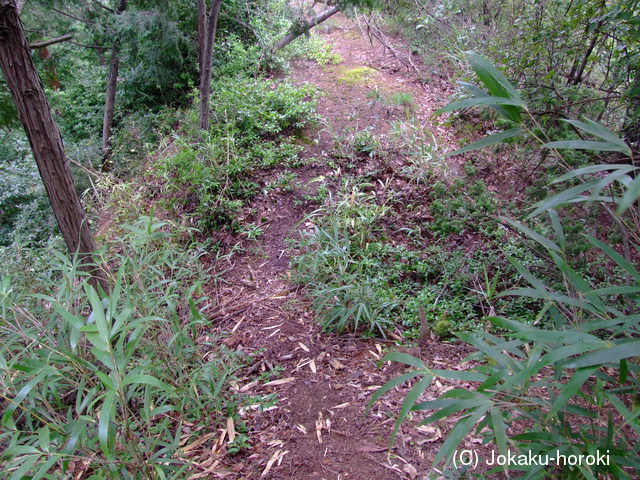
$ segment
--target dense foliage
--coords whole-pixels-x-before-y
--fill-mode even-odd
[[[452,478],[483,476],[449,464],[458,446],[471,431],[504,454],[510,449],[536,454],[593,455],[607,451],[612,461],[606,465],[563,465],[521,468],[524,478],[634,478],[638,471],[638,372],[640,273],[639,154],[640,136],[640,6],[637,1],[353,0],[337,2],[348,15],[372,15],[408,39],[426,67],[425,82],[437,76],[459,80],[455,98],[438,112],[438,120],[457,129],[462,147],[449,153],[414,113],[417,100],[404,91],[388,95],[372,88],[367,105],[399,112],[386,139],[367,129],[324,130],[335,144],[319,159],[301,160],[309,129],[317,125],[316,101],[321,92],[283,79],[291,59],[302,54],[328,67],[343,59],[313,35],[275,53],[273,45],[313,13],[304,2],[232,0],[223,2],[213,62],[210,128],[197,130],[198,45],[195,6],[186,0],[130,1],[122,12],[115,1],[28,0],[22,15],[32,43],[72,32],[73,40],[33,51],[80,188],[84,192],[92,220],[100,227],[111,292],[95,290],[75,261],[60,253],[54,220],[5,84],[0,81],[0,402],[0,461],[13,478],[185,478],[190,467],[184,446],[237,413],[238,403],[227,386],[244,359],[202,334],[210,301],[202,287],[216,282],[204,269],[201,256],[214,265],[225,253],[208,238],[221,230],[254,241],[262,234],[261,226],[247,221],[256,196],[287,193],[296,186],[296,166],[319,161],[335,176],[335,184],[318,177],[299,204],[312,209],[293,244],[294,281],[303,284],[325,329],[413,340],[458,338],[476,349],[465,370],[441,370],[411,355],[392,353],[385,358],[415,367],[377,391],[372,400],[413,379],[395,428],[413,413],[429,412],[424,422],[452,425],[434,464]],[[120,60],[110,173],[99,172],[105,92],[112,51]],[[499,157],[523,175],[520,192],[497,191],[479,171]],[[375,70],[363,67],[343,72],[338,81],[351,87]],[[452,385],[442,396],[426,400],[422,395],[437,378]],[[447,156],[465,155],[458,178],[446,176]],[[154,208],[167,220],[153,220]],[[388,159],[403,159],[400,169]]]
[[[420,377],[405,398],[395,430],[411,411],[430,411],[423,423],[432,423],[446,417],[459,419],[433,462],[451,461],[464,437],[474,430],[506,456],[511,449],[534,458],[587,458],[605,454],[608,461],[506,464],[494,468],[492,472],[521,470],[524,478],[594,478],[610,474],[618,478],[633,478],[638,469],[636,443],[629,440],[640,433],[637,417],[638,368],[635,362],[639,346],[637,308],[640,277],[629,244],[637,241],[637,200],[640,195],[640,178],[631,176],[638,170],[633,165],[604,163],[571,170],[553,181],[571,186],[534,205],[528,219],[548,213],[550,229],[543,234],[519,222],[505,218],[513,227],[539,244],[546,252],[547,262],[562,280],[560,285],[548,283],[551,275],[541,276],[511,256],[509,261],[530,286],[522,288],[512,288],[498,295],[531,298],[544,302],[533,325],[519,318],[491,315],[487,319],[504,332],[459,333],[458,337],[478,350],[469,359],[475,362],[469,370],[437,370],[411,355],[392,353],[385,359],[408,364],[416,369],[389,382],[374,395],[372,401],[407,380]],[[465,84],[472,97],[441,108],[440,113],[482,105],[495,109],[509,128],[459,149],[455,154],[487,147],[521,134],[536,135],[525,120],[535,122],[535,118],[514,87],[501,72],[479,55],[469,51],[468,56],[481,85]],[[603,288],[595,288],[589,275],[577,268],[571,256],[562,218],[556,210],[577,203],[591,204],[619,226],[623,245],[621,254],[610,244],[589,235],[585,236],[591,247],[598,250],[602,262],[616,265],[625,271],[626,278],[617,283],[610,277]],[[594,120],[566,122],[595,140],[578,139],[548,142],[540,147],[552,151],[558,162],[567,165],[558,150],[581,150],[620,153],[633,162],[633,151],[623,140]],[[421,401],[420,396],[437,377],[457,381],[473,382],[475,388],[453,388],[435,400]]]

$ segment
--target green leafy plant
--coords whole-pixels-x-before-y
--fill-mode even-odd
[[[332,46],[326,43],[319,37],[313,34],[310,38],[307,46],[308,50],[306,54],[307,57],[315,61],[320,65],[337,65],[343,62],[344,58],[339,54],[334,52]]]
[[[72,478],[82,469],[93,478],[183,478],[190,465],[185,456],[179,453],[183,422],[199,423],[220,416],[230,398],[226,393],[226,384],[239,364],[238,359],[212,344],[218,355],[204,362],[197,339],[198,326],[204,322],[203,312],[208,300],[200,295],[201,285],[207,276],[197,268],[197,250],[186,250],[171,243],[166,223],[143,217],[138,223],[127,227],[128,233],[121,241],[112,261],[117,265],[109,293],[95,291],[73,261],[55,251],[51,293],[33,295],[14,288],[10,276],[5,276],[0,287],[0,338],[0,380],[4,410],[0,419],[3,471],[10,478]]]
[[[208,230],[230,227],[236,228],[237,215],[246,201],[254,196],[261,190],[261,186],[252,179],[252,175],[262,169],[267,169],[282,164],[290,165],[296,163],[302,147],[293,144],[289,138],[285,141],[274,140],[281,139],[286,131],[292,133],[312,121],[315,105],[313,98],[315,91],[309,87],[295,87],[286,83],[275,84],[262,80],[240,78],[232,82],[220,81],[214,85],[214,95],[220,96],[213,114],[214,121],[208,132],[187,132],[174,143],[181,148],[174,156],[159,159],[155,173],[163,178],[166,190],[170,193],[169,208],[195,217],[201,229]]]
[[[538,464],[498,467],[495,471],[521,470],[524,478],[595,478],[606,475],[618,478],[633,478],[639,470],[638,447],[633,440],[640,432],[635,396],[639,386],[637,358],[640,318],[637,314],[640,275],[629,253],[629,236],[635,235],[627,225],[635,219],[640,182],[629,175],[636,167],[606,164],[580,168],[558,178],[557,183],[573,179],[578,184],[536,204],[530,218],[547,212],[552,235],[542,235],[525,225],[510,219],[502,219],[543,249],[562,282],[552,285],[515,259],[509,258],[511,265],[530,286],[512,288],[496,295],[496,284],[485,275],[487,297],[526,297],[542,302],[534,325],[493,315],[487,319],[504,333],[459,333],[458,337],[478,350],[469,358],[477,362],[468,370],[436,370],[413,356],[392,352],[385,360],[402,362],[416,369],[391,380],[372,397],[371,404],[391,389],[410,379],[419,378],[404,399],[391,442],[410,412],[429,411],[425,424],[455,418],[457,422],[434,460],[435,464],[451,461],[457,447],[471,430],[481,434],[505,456],[510,447],[522,453],[551,458],[606,455],[606,461],[586,463],[562,462],[558,465]],[[627,239],[625,253],[621,254],[605,242],[592,236],[585,238],[605,261],[622,269],[626,275],[623,281],[596,288],[571,265],[566,235],[556,208],[582,202],[601,204]],[[472,55],[472,65],[490,93],[472,89],[476,98],[447,106],[444,110],[480,105],[490,106],[514,123],[520,123],[525,106],[503,75],[485,61]],[[573,122],[574,126],[599,139],[545,143],[546,148],[571,148],[619,152],[632,158],[632,152],[617,136],[593,121]],[[474,388],[452,388],[435,400],[421,401],[420,397],[436,377],[453,382],[471,382]],[[501,141],[511,135],[497,135],[485,142],[480,141],[462,149],[467,151]],[[544,320],[544,328],[534,326]],[[601,195],[606,187],[610,195]]]

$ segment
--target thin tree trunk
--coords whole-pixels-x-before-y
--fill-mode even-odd
[[[0,64],[18,111],[19,118],[25,129],[38,168],[59,226],[71,254],[79,253],[81,263],[92,262],[90,253],[96,251],[96,244],[90,228],[73,180],[72,173],[66,159],[62,139],[58,128],[53,119],[48,101],[45,95],[42,82],[36,70],[17,10],[15,0],[0,0]],[[106,290],[107,285],[103,276],[99,275],[97,267],[86,267],[92,275],[94,284],[100,282]]]
[[[601,20],[597,25],[596,29],[591,39],[591,41],[581,60],[580,64],[576,64],[572,70],[571,75],[568,81],[568,85],[577,85],[581,83],[584,72],[590,56],[592,53],[599,39],[599,33],[603,22]]]
[[[222,0],[212,0],[209,14],[205,16],[203,25],[201,26],[202,19],[199,16],[198,23],[199,34],[205,32],[204,39],[200,34],[199,37],[199,44],[202,49],[200,55],[200,89],[199,94],[200,106],[198,128],[200,131],[207,130],[209,126],[212,64],[213,48],[215,44],[215,38]],[[198,13],[201,14],[207,9],[202,5],[203,0],[198,0]]]
[[[112,48],[107,81],[107,85],[103,120],[102,139],[102,170],[105,171],[109,170],[111,157],[112,133],[115,107],[115,103],[117,91],[117,80],[119,71],[120,57],[120,40],[116,39]]]
[[[297,38],[340,11],[340,6],[333,6],[309,20],[305,20],[291,28],[289,32],[279,41],[273,46],[273,52],[283,49]]]
[[[111,146],[114,115],[117,90],[117,83],[119,71],[121,43],[120,38],[116,37],[113,44],[109,66],[103,122],[102,139],[102,169],[105,171],[109,169],[112,151]],[[119,15],[126,10],[127,0],[119,0],[115,15]]]
[[[197,16],[198,38],[198,49],[199,71],[201,73],[203,72],[205,49],[206,44],[205,39],[206,39],[207,23],[207,15],[206,0],[197,0]]]

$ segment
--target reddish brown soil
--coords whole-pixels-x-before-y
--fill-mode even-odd
[[[251,354],[253,363],[239,372],[234,387],[245,405],[240,414],[252,447],[232,457],[224,445],[224,436],[241,430],[242,425],[235,425],[206,444],[209,454],[199,455],[195,478],[368,480],[437,478],[431,463],[450,424],[416,428],[415,421],[404,423],[392,449],[388,448],[397,413],[409,386],[405,385],[388,394],[365,417],[365,408],[376,389],[401,371],[397,365],[376,366],[386,352],[397,349],[395,342],[388,340],[366,340],[356,335],[323,334],[308,302],[301,291],[289,281],[291,251],[285,239],[296,237],[299,224],[314,206],[301,199],[314,188],[306,186],[309,180],[320,175],[337,177],[339,173],[325,164],[339,134],[369,127],[379,136],[389,131],[389,121],[404,119],[403,108],[375,103],[366,95],[374,89],[389,94],[398,91],[411,93],[417,101],[415,116],[422,124],[430,124],[429,115],[446,101],[452,90],[450,83],[435,76],[426,83],[389,53],[383,54],[380,46],[372,46],[351,21],[341,17],[331,21],[331,29],[322,36],[345,61],[339,65],[321,66],[309,59],[295,62],[292,74],[293,82],[314,84],[322,91],[317,112],[324,118],[302,156],[321,160],[296,170],[298,186],[291,192],[272,191],[255,199],[246,219],[261,225],[265,234],[257,241],[244,241],[244,252],[234,254],[214,293],[218,307],[212,316],[217,333],[231,332],[222,338],[229,348]],[[433,340],[421,347],[403,347],[436,367],[457,367],[468,352],[461,346]],[[373,68],[380,73],[369,81],[349,86],[337,80],[344,71],[364,66]],[[436,382],[425,395],[432,399],[449,387]],[[277,395],[277,403],[263,411],[257,405],[269,395]],[[441,126],[431,126],[441,140],[452,135]]]

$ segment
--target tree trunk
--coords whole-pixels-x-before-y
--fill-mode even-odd
[[[200,89],[199,94],[200,106],[198,128],[200,131],[207,130],[209,126],[212,64],[213,48],[215,44],[215,39],[217,26],[222,0],[212,0],[211,6],[208,15],[206,15],[206,9],[205,0],[198,0],[198,26],[200,53],[199,57],[200,69]]]
[[[90,253],[96,251],[96,243],[89,227],[87,219],[73,181],[72,173],[67,161],[60,132],[53,119],[48,101],[45,96],[43,84],[36,70],[17,10],[15,0],[0,0],[0,65],[17,108],[19,118],[25,129],[38,168],[59,226],[71,254],[79,253],[81,264],[92,261]],[[107,285],[104,277],[98,274],[98,268],[94,266],[84,268],[91,273],[94,284],[98,282],[106,289]]]
[[[113,44],[109,66],[109,71],[107,81],[107,86],[104,111],[102,137],[102,170],[105,171],[109,169],[111,156],[111,145],[115,103],[117,91],[117,81],[119,72],[120,56],[120,50],[121,46],[120,39],[116,37]],[[116,14],[119,15],[126,9],[127,4],[127,0],[120,0],[117,7]]]
[[[293,41],[300,36],[308,32],[312,28],[321,23],[340,11],[340,7],[334,6],[308,20],[303,20],[299,23],[296,23],[284,37],[274,45],[273,50],[274,52],[282,49],[289,45]]]
[[[205,42],[207,27],[207,17],[206,0],[197,0],[197,17],[198,39],[198,51],[199,69],[200,75],[203,71],[206,42]]]
[[[579,85],[581,82],[583,77],[584,71],[588,63],[589,58],[593,51],[599,39],[600,29],[604,21],[600,20],[597,25],[592,37],[590,43],[585,52],[580,63],[575,63],[571,71],[567,84],[570,85]]]

